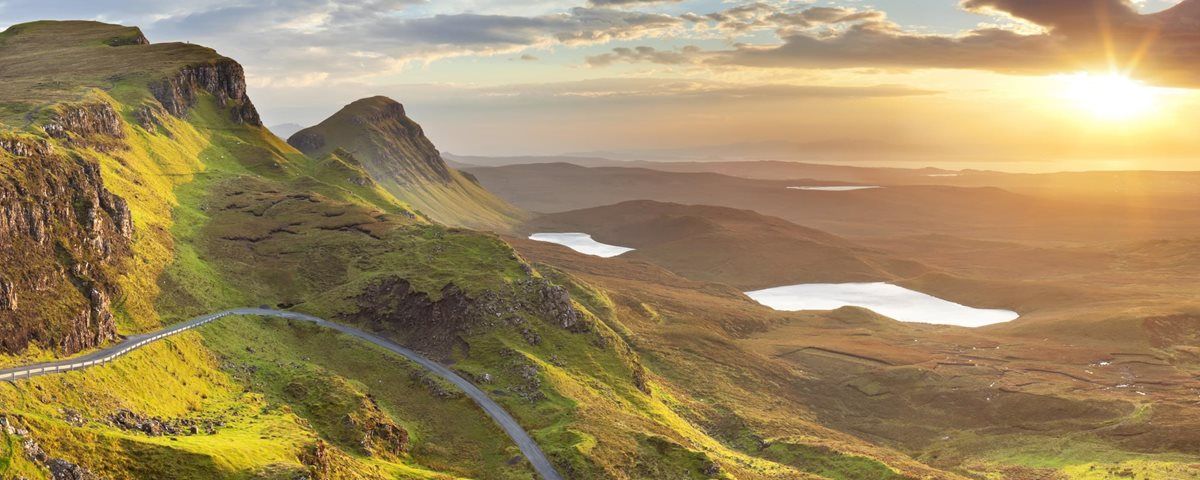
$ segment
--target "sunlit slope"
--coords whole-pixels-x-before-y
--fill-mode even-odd
[[[437,149],[425,136],[420,126],[407,116],[402,105],[387,97],[378,96],[357,100],[319,124],[296,133],[289,138],[290,143],[314,158],[335,158],[352,165],[361,166],[373,179],[398,198],[411,204],[433,220],[449,225],[489,230],[505,230],[524,216],[520,210],[488,192],[471,177],[447,166]]]
[[[20,267],[0,266],[4,284],[3,325],[19,314],[25,328],[45,334],[4,352],[0,363],[8,365],[80,352],[201,313],[259,304],[302,310],[379,332],[448,364],[477,383],[516,417],[568,478],[806,478],[815,470],[745,452],[714,436],[680,402],[703,403],[648,367],[604,293],[558,274],[544,275],[494,235],[451,229],[430,222],[368,176],[361,164],[340,154],[314,160],[263,129],[245,92],[240,65],[205,48],[184,44],[149,45],[136,29],[89,22],[45,22],[17,26],[0,35],[0,71],[5,76],[0,158],[5,182],[44,187],[46,196],[0,196],[3,219],[26,218],[25,212],[47,198],[56,207],[39,212],[44,228],[8,222],[0,241],[45,247]],[[105,367],[0,385],[0,441],[0,477],[50,478],[50,465],[72,465],[109,478],[530,478],[532,472],[511,443],[471,402],[413,366],[349,339],[281,321],[230,319],[159,342]],[[113,332],[68,350],[45,338],[77,338],[74,326],[104,324]],[[98,178],[88,197],[79,203],[62,194],[75,178]],[[863,460],[868,472],[914,471],[915,462]],[[42,306],[85,314],[83,323],[44,321]],[[105,265],[88,271],[74,252],[105,254]],[[111,292],[102,297],[84,294],[84,284]],[[55,66],[56,58],[90,63],[81,71],[76,63]]]

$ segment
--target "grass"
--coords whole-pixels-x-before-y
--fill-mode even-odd
[[[366,395],[378,401],[379,407],[410,433],[413,447],[408,456],[396,459],[407,465],[419,465],[447,473],[477,477],[488,471],[495,478],[525,478],[530,472],[522,462],[510,467],[506,462],[521,454],[493,422],[466,397],[442,398],[413,378],[423,370],[403,359],[364,342],[306,324],[290,325],[284,320],[233,319],[229,322],[213,324],[202,331],[207,345],[224,355],[229,368],[235,369],[247,384],[264,393],[270,402],[287,406],[327,439],[337,443],[360,458],[365,457],[357,444],[362,433],[344,428],[347,411],[360,407]]]
[[[1069,438],[1028,435],[1007,435],[982,437],[977,435],[961,434],[966,437],[954,451],[980,452],[973,455],[969,454],[965,462],[968,470],[983,473],[1001,471],[1014,466],[1058,472],[1073,480],[1086,480],[1116,478],[1151,479],[1163,478],[1182,479],[1200,479],[1200,469],[1192,457],[1183,454],[1141,453],[1127,451],[1102,440],[1085,434],[1074,435]]]
[[[780,442],[771,444],[760,453],[762,457],[788,465],[794,466],[801,470],[835,480],[901,480],[907,478],[881,462],[870,458],[843,454],[825,446],[813,446]]]
[[[56,142],[59,150],[98,160],[108,189],[130,202],[135,225],[132,257],[120,278],[119,326],[122,333],[142,332],[201,313],[244,305],[282,305],[349,322],[363,306],[365,288],[381,278],[401,278],[432,303],[442,299],[452,286],[473,300],[498,297],[481,318],[456,318],[442,325],[417,324],[430,339],[388,328],[392,315],[369,319],[393,337],[419,349],[444,341],[458,346],[444,355],[453,368],[476,381],[519,420],[569,478],[882,478],[931,476],[935,471],[898,452],[823,427],[792,387],[807,376],[739,349],[734,342],[778,318],[715,286],[698,286],[662,271],[644,271],[643,283],[544,267],[545,278],[568,288],[585,318],[582,328],[567,330],[537,313],[539,273],[498,236],[431,224],[415,209],[455,217],[465,200],[450,194],[365,181],[362,160],[340,155],[309,159],[261,128],[235,124],[213,99],[202,96],[185,119],[163,116],[155,132],[136,125],[135,111],[154,102],[145,85],[190,62],[220,60],[211,50],[185,45],[109,47],[105,42],[134,35],[133,30],[96,24],[51,22],[17,26],[0,35],[0,124],[34,135],[48,108],[72,102],[110,102],[125,119],[123,147],[106,153]],[[300,459],[325,444],[336,478],[528,478],[531,472],[516,448],[476,406],[406,362],[373,346],[310,326],[271,320],[230,318],[151,346],[104,367],[0,385],[0,411],[21,418],[48,451],[113,477],[196,478],[290,478],[307,471]],[[166,418],[223,418],[227,423],[213,436],[150,437],[117,429],[103,420],[119,408]],[[364,419],[394,424],[410,433],[409,451],[383,454],[364,444]],[[0,441],[0,468],[36,479],[47,474],[14,454],[13,437]],[[1029,451],[985,460],[1018,465],[1039,465]],[[1053,468],[1078,470],[1104,451],[1093,451]],[[1171,459],[1135,457],[1120,459],[1126,469]],[[67,423],[67,408],[86,419],[81,427]],[[443,204],[437,208],[406,198]]]

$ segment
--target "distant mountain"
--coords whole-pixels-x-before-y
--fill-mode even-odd
[[[711,205],[751,210],[843,236],[886,236],[937,233],[967,237],[1029,241],[1111,241],[1140,240],[1176,236],[1193,236],[1200,232],[1200,215],[1193,203],[1146,206],[1137,203],[1117,204],[1020,194],[995,187],[877,184],[885,188],[837,192],[788,189],[797,186],[844,186],[848,183],[812,179],[766,180],[742,178],[706,172],[689,173],[657,171],[645,168],[587,167],[559,163],[467,169],[485,186],[518,206],[534,212],[553,213],[614,204],[631,200],[640,200]]]
[[[631,260],[646,259],[689,279],[727,284],[746,290],[800,283],[829,283],[867,281],[890,281],[923,273],[927,270],[918,263],[898,260],[835,235],[751,211],[712,206],[656,202],[643,200],[548,215],[534,219],[522,226],[527,233],[544,232],[587,232],[600,242],[637,248],[623,257]]]
[[[891,158],[907,155],[929,154],[927,149],[918,145],[889,142],[871,139],[832,139],[808,142],[774,141],[742,142],[726,144],[671,148],[632,150],[611,150],[567,153],[567,157],[595,157],[631,161],[715,161],[740,160],[810,161],[833,157],[842,158],[857,158],[867,155],[885,153]]]
[[[319,124],[299,131],[288,139],[288,143],[314,158],[334,157],[348,164],[359,166],[388,192],[411,205],[432,219],[448,225],[481,229],[504,230],[525,215],[520,210],[490,193],[469,176],[449,167],[418,124],[407,116],[401,104],[387,97],[377,96],[353,102]]]
[[[269,130],[280,138],[287,139],[304,128],[302,125],[294,123],[284,123],[268,127]]]
[[[442,155],[445,160],[456,168],[465,168],[530,164],[559,163],[566,163],[583,166],[631,166],[634,162],[595,157],[572,156],[566,155],[528,156],[477,156],[457,155],[443,151]]]

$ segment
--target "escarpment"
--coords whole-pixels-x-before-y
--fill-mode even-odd
[[[47,142],[14,136],[0,137],[0,263],[5,266],[0,282],[0,353],[20,353],[34,343],[67,354],[102,344],[116,336],[112,308],[118,291],[116,284],[117,270],[129,256],[133,225],[126,201],[104,189],[99,167],[93,160],[56,153]],[[89,131],[103,124],[78,123],[80,116],[67,116],[74,119],[58,125],[66,135]]]
[[[164,79],[150,85],[151,92],[167,111],[177,117],[183,117],[194,105],[200,93],[210,93],[221,106],[229,109],[236,123],[258,126],[262,126],[259,114],[247,95],[243,67],[234,60],[222,57],[211,61],[186,66]]]

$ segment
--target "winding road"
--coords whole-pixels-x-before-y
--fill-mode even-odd
[[[224,317],[238,315],[272,317],[306,321],[344,333],[372,343],[404,357],[457,386],[493,419],[516,444],[543,480],[559,480],[563,479],[539,447],[513,417],[483,391],[445,366],[424,357],[387,339],[362,330],[301,313],[259,308],[238,308],[201,316],[156,332],[132,336],[114,346],[71,359],[0,370],[0,381],[14,381],[44,375],[88,368],[113,361],[130,352],[151,343],[172,335],[201,326]]]

